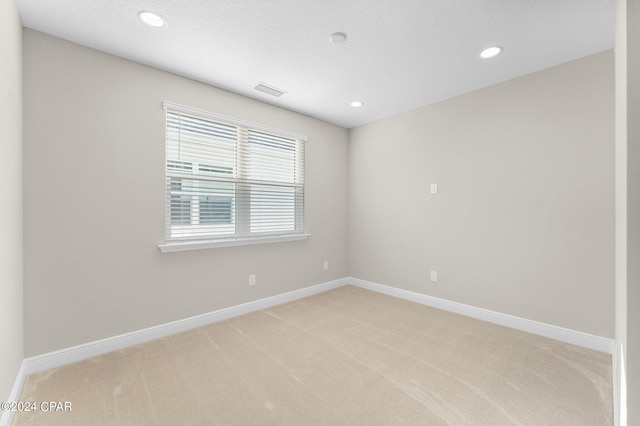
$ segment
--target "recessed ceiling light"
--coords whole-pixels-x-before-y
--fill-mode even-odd
[[[138,12],[138,18],[143,22],[152,27],[157,28],[163,28],[167,26],[166,22],[163,18],[156,14],[152,12],[144,11]]]
[[[329,39],[332,44],[340,44],[346,41],[347,37],[346,33],[341,32],[337,32],[332,34],[331,34]]]
[[[363,106],[363,102],[359,101],[354,101],[349,104],[353,107],[357,107],[355,108]]]
[[[498,46],[495,46],[487,48],[480,53],[480,57],[484,59],[487,59],[492,58],[498,55],[503,51],[502,47]]]

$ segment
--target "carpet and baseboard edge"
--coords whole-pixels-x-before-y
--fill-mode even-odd
[[[613,354],[615,344],[614,340],[532,320],[518,317],[468,305],[401,289],[356,278],[349,278],[349,284],[380,293],[455,313],[538,335],[609,354]]]
[[[25,377],[30,374],[82,360],[209,324],[292,301],[343,286],[348,284],[380,293],[504,326],[613,355],[615,348],[615,340],[497,312],[405,290],[352,277],[346,277],[286,293],[164,324],[87,343],[27,358],[23,361],[12,390],[9,401],[17,401],[21,392]],[[6,410],[0,418],[0,425],[10,425],[12,412]]]

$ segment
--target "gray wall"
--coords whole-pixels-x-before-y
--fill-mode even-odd
[[[14,0],[1,0],[0,5],[0,56],[3,60],[0,72],[0,127],[2,134],[0,141],[0,156],[2,163],[0,170],[0,182],[2,182],[2,199],[0,211],[0,286],[0,335],[2,339],[0,346],[0,400],[7,400],[23,358],[23,275],[22,178],[22,29]]]
[[[612,51],[601,53],[350,130],[349,169],[349,260],[350,276],[609,338],[614,336],[614,72]],[[429,282],[429,270],[439,272],[439,283]],[[440,194],[429,195],[429,184],[438,183]]]
[[[200,314],[347,276],[347,131],[339,127],[80,46],[31,30],[24,30],[25,208],[25,356],[31,356]],[[164,169],[164,120],[163,99],[307,135],[306,158],[306,230],[313,235],[305,241],[162,254],[156,245],[164,241],[165,218]],[[248,287],[248,274],[257,274],[257,286]],[[330,261],[330,271],[323,271],[323,260]]]

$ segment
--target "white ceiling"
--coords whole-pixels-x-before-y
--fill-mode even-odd
[[[614,40],[615,0],[138,0],[17,0],[23,25],[87,46],[350,128],[611,48]],[[140,22],[136,14],[142,10],[153,11],[169,22],[165,29],[154,29]],[[287,91],[280,99],[252,89],[259,81]],[[494,45],[503,46],[503,55],[484,61],[478,55],[482,49]],[[346,43],[336,45],[329,43],[329,35],[338,31],[347,33]],[[348,105],[354,99],[365,103],[360,109]]]

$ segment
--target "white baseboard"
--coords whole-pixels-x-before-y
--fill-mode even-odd
[[[355,286],[440,309],[460,314],[515,329],[550,338],[605,353],[614,354],[615,340],[552,325],[480,308],[405,290],[360,279],[349,277],[348,283]]]
[[[128,347],[202,326],[292,301],[336,288],[347,284],[347,279],[343,278],[301,289],[200,315],[132,332],[99,340],[25,359],[23,365],[23,376],[47,369],[57,367]]]

